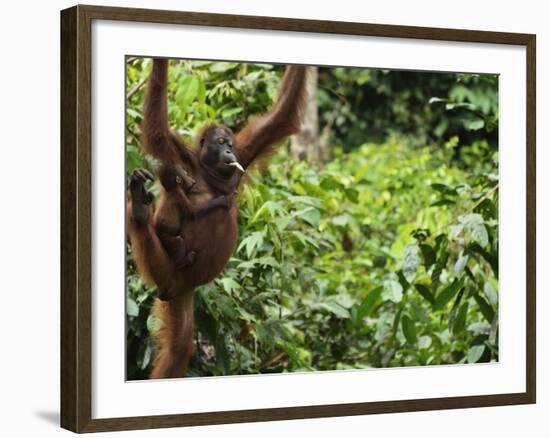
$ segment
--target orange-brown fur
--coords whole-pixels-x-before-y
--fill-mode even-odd
[[[177,271],[155,232],[155,222],[160,219],[155,214],[154,206],[150,206],[147,224],[140,224],[132,218],[131,198],[128,205],[128,231],[136,264],[140,273],[148,282],[172,293],[176,297],[166,302],[155,300],[153,313],[163,321],[162,327],[156,334],[157,352],[151,378],[180,377],[185,375],[189,360],[194,353],[193,332],[193,291],[195,287],[212,281],[224,268],[234,249],[237,236],[237,207],[234,203],[229,209],[218,209],[196,220],[186,223],[182,230],[182,236],[197,253],[193,265]],[[193,205],[205,202],[222,194],[232,193],[237,187],[239,178],[234,179],[225,187],[205,173],[200,165],[203,152],[200,143],[194,151],[180,138],[169,129],[167,118],[167,60],[155,59],[145,102],[142,147],[143,151],[152,155],[164,163],[186,165],[196,183],[187,195]],[[263,155],[270,152],[276,145],[300,128],[306,97],[306,67],[291,66],[287,67],[276,104],[266,115],[253,119],[243,130],[236,134],[234,152],[241,166],[248,167]],[[163,202],[161,193],[159,202]]]

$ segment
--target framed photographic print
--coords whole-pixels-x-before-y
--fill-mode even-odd
[[[535,35],[523,34],[87,6],[76,6],[61,12],[62,281],[61,300],[61,426],[76,432],[136,429],[535,403]]]

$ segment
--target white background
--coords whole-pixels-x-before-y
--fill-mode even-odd
[[[0,364],[2,413],[1,432],[10,436],[53,436],[70,433],[58,429],[59,379],[59,72],[59,9],[73,4],[61,1],[27,2],[5,4],[2,15],[2,66],[0,70],[2,124],[3,132],[0,176],[3,188],[2,259],[3,310],[0,319],[2,338]],[[546,44],[550,36],[544,2],[526,1],[516,3],[467,1],[455,2],[363,2],[340,0],[334,5],[280,0],[270,5],[255,1],[113,1],[107,3],[113,5],[310,18],[509,31],[537,33],[538,94],[538,224],[548,222],[549,211],[543,202],[548,184],[541,172],[549,157],[542,147],[549,136],[541,122],[549,117],[547,106],[550,96],[543,79],[550,76]],[[543,292],[549,286],[542,247],[550,244],[548,232],[538,225],[538,345],[539,349],[538,404],[534,406],[505,407],[358,417],[251,424],[108,434],[114,436],[180,436],[184,433],[189,437],[228,436],[300,436],[306,434],[325,436],[361,434],[380,436],[406,435],[411,437],[518,436],[542,437],[547,435],[550,387],[542,369],[549,364],[549,350],[541,350],[549,329],[541,317],[549,310]]]

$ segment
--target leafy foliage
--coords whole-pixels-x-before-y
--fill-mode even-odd
[[[427,108],[438,106],[437,117],[450,127],[436,132],[432,120],[420,126],[428,137],[411,135],[407,122],[352,105],[348,111],[339,106],[343,99],[331,93],[319,94],[320,114],[330,119],[329,102],[346,119],[334,126],[333,159],[325,165],[290,159],[283,146],[264,170],[251,172],[239,195],[239,238],[233,257],[217,280],[196,290],[197,351],[188,374],[197,376],[486,362],[498,359],[498,156],[491,137],[497,128],[496,87],[493,77],[456,75],[410,74],[411,94]],[[170,120],[182,135],[191,137],[206,120],[217,119],[234,127],[240,127],[251,114],[264,111],[275,97],[281,69],[266,65],[180,61],[170,72]],[[146,287],[136,274],[129,249],[127,285],[127,358],[129,379],[145,378],[154,354],[148,336],[161,325],[148,314],[156,290]],[[319,89],[332,83],[344,84],[338,92],[349,101],[368,91],[366,84],[398,86],[404,73],[351,69],[323,69]],[[151,165],[138,151],[143,92],[140,88],[130,98],[127,111],[127,168]],[[128,61],[128,91],[132,90],[147,74],[151,61],[137,59]],[[368,136],[359,120],[375,118],[379,126],[393,124],[380,142],[364,143]],[[478,113],[483,122],[473,138],[456,109]],[[391,105],[404,104],[403,116],[412,109],[408,103],[389,89]],[[440,138],[442,144],[435,146],[425,139]],[[347,83],[362,84],[352,90],[345,87]]]
[[[444,140],[459,134],[464,146],[485,139],[495,148],[498,140],[497,130],[498,112],[498,77],[494,75],[462,74],[382,70],[358,68],[321,68],[319,74],[319,104],[321,118],[330,129],[333,141],[347,150],[364,142],[366,138],[370,141],[383,142],[389,137],[393,137],[414,147],[429,144],[441,145]]]

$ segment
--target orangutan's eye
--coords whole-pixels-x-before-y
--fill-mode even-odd
[[[218,139],[218,143],[220,144],[224,144],[225,142],[225,138],[221,137]]]

